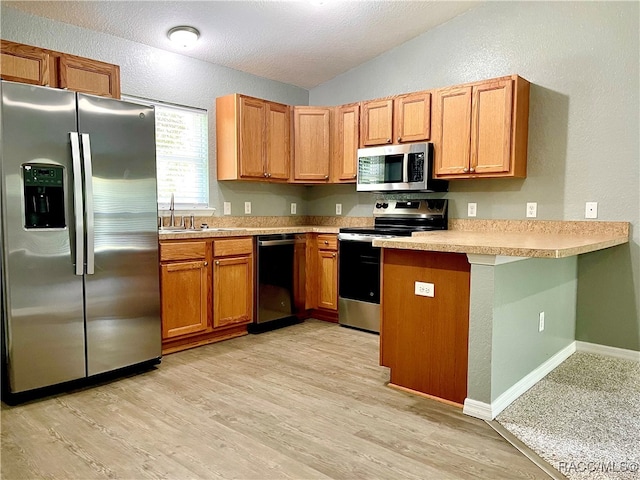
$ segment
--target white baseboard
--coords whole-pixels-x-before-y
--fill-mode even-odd
[[[463,413],[470,416],[478,418],[484,420],[492,420],[493,418],[491,414],[491,405],[483,402],[478,401],[468,398],[466,398],[464,402]]]
[[[532,371],[503,393],[490,404],[481,402],[467,398],[464,403],[463,413],[485,420],[492,420],[515,400],[562,363],[576,351],[576,342],[574,341]]]
[[[597,354],[628,360],[640,362],[640,351],[636,351],[603,345],[590,343],[588,342],[576,341],[577,351],[581,352]]]

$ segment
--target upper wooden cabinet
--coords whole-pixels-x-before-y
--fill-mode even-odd
[[[393,141],[393,99],[386,99],[380,100],[367,101],[362,103],[362,116],[361,123],[360,144],[364,147],[385,144],[391,144]]]
[[[0,77],[7,80],[19,82],[67,89],[84,93],[120,99],[120,75],[119,66],[27,45],[2,40],[0,44]]]
[[[289,106],[238,94],[233,94],[216,98],[216,130],[217,176],[218,180],[236,180],[241,179],[252,180],[288,180],[290,173],[290,110]]]
[[[429,140],[431,125],[431,92],[423,91],[391,98],[362,102],[362,113],[360,137],[360,146],[369,146],[422,141]]]
[[[294,171],[293,180],[297,182],[312,183],[327,183],[329,179],[331,155],[331,107],[313,107],[297,106],[293,108],[294,124]]]
[[[119,66],[70,55],[62,54],[58,57],[59,87],[84,93],[120,99],[120,75]]]
[[[429,140],[431,131],[431,92],[420,92],[413,94],[405,95],[398,97],[394,100],[394,108],[395,120],[394,125],[395,139],[396,143],[416,142]]]
[[[36,47],[14,43],[4,40],[0,40],[0,77],[6,80],[37,85],[48,86],[51,82],[50,77],[49,58],[49,54],[45,51]]]
[[[435,175],[440,178],[515,177],[526,177],[529,100],[530,83],[517,75],[438,90],[435,94],[434,115]]]
[[[334,113],[333,152],[331,170],[331,183],[355,183],[357,175],[357,150],[359,146],[359,104],[351,104],[335,107]]]

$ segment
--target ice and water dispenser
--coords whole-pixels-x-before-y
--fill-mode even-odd
[[[24,164],[22,167],[23,171],[24,199],[24,225],[27,229],[50,228],[63,228],[67,225],[65,221],[63,167],[55,165]]]

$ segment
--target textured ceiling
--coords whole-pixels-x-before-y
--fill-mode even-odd
[[[300,0],[296,1],[19,1],[2,1],[5,5],[30,13],[167,50],[260,76],[309,89],[327,81],[478,5],[479,1],[351,1],[325,0],[324,3]],[[191,25],[201,32],[200,42],[188,49],[174,47],[166,37],[167,30],[178,25]]]

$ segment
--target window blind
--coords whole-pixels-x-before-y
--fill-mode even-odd
[[[156,156],[158,203],[161,208],[168,208],[172,192],[174,196],[176,209],[207,208],[209,200],[208,149],[208,138],[207,111],[198,109],[168,104],[150,100],[123,96],[123,99],[155,106]]]

